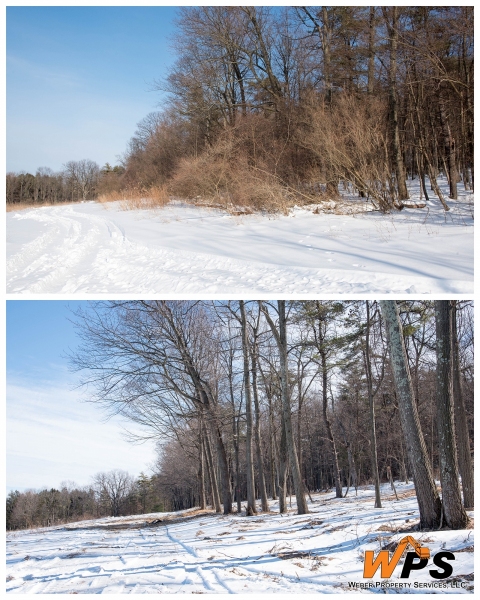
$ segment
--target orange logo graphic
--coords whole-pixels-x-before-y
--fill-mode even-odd
[[[363,578],[372,578],[380,566],[380,573],[382,578],[390,578],[402,555],[406,547],[410,544],[415,551],[416,555],[421,559],[419,563],[412,563],[410,559],[410,569],[423,568],[427,563],[430,556],[430,550],[426,547],[421,546],[412,536],[405,536],[399,543],[393,555],[390,560],[390,554],[388,550],[381,550],[374,559],[374,550],[369,550],[365,551],[364,567]],[[413,566],[414,564],[419,566]],[[402,577],[404,576],[402,571]]]

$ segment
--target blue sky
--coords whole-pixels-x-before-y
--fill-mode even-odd
[[[14,6],[7,9],[7,171],[34,171],[43,165],[59,171],[67,160],[93,159],[102,166],[106,162],[117,163],[116,157],[124,152],[138,122],[150,112],[160,110],[163,94],[152,89],[155,80],[162,78],[175,59],[170,47],[177,7],[24,7]]]
[[[87,485],[95,473],[120,468],[128,471],[133,475],[151,471],[149,467],[155,459],[154,445],[151,441],[141,445],[133,445],[124,440],[124,430],[132,425],[118,417],[105,422],[105,414],[96,406],[86,402],[84,392],[76,388],[78,376],[69,372],[66,353],[76,347],[78,339],[71,323],[72,311],[87,302],[59,301],[29,301],[7,301],[7,467],[6,480],[7,492],[13,489],[23,490],[29,488],[58,487],[62,481],[74,481],[80,485]]]

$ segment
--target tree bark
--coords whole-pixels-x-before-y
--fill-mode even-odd
[[[229,359],[229,387],[232,410],[232,434],[234,451],[235,461],[235,486],[234,499],[237,504],[237,512],[241,513],[242,508],[241,508],[240,485],[239,481],[240,477],[239,440],[239,428],[235,405],[235,396],[233,386],[233,356],[231,352]],[[238,410],[242,410],[240,406]]]
[[[199,503],[202,510],[206,508],[205,483],[205,477],[204,472],[205,470],[204,459],[203,440],[202,425],[200,421],[199,434],[199,469],[198,473],[199,481]]]
[[[458,334],[457,327],[457,301],[452,300],[452,341],[453,363],[453,391],[454,411],[455,429],[458,453],[458,461],[459,469],[462,481],[464,507],[473,509],[474,505],[474,475],[473,466],[471,458],[469,434],[464,400],[461,381]]]
[[[400,140],[398,108],[397,79],[398,26],[398,7],[390,6],[391,14],[391,22],[388,13],[388,7],[382,7],[382,9],[390,41],[389,65],[388,74],[389,102],[389,117],[391,133],[391,147],[393,168],[395,173],[397,185],[398,197],[400,201],[410,198],[408,192],[405,179],[405,171]]]
[[[278,331],[268,312],[260,302],[260,305],[274,336],[279,350],[281,386],[282,412],[286,437],[287,448],[290,464],[297,503],[298,514],[306,514],[309,512],[304,493],[293,434],[291,415],[290,397],[288,387],[288,373],[287,350],[286,327],[285,300],[277,300],[279,320]]]
[[[390,356],[402,427],[408,456],[412,469],[420,515],[420,529],[430,529],[438,527],[441,517],[441,503],[432,473],[431,466],[421,428],[408,363],[404,341],[402,327],[397,306],[395,301],[379,301],[386,327]]]
[[[253,345],[251,354],[252,370],[252,385],[254,401],[255,418],[254,425],[254,432],[257,458],[258,472],[258,483],[260,494],[262,510],[264,512],[268,512],[269,508],[266,487],[261,444],[260,425],[260,407],[258,395],[257,380],[257,331],[255,327],[254,333]]]
[[[221,431],[219,426],[215,423],[215,433],[217,445],[217,452],[221,477],[222,501],[224,508],[223,514],[230,514],[232,511],[232,497],[229,474],[228,462],[224,443],[223,442]]]
[[[369,26],[368,49],[368,73],[367,92],[369,95],[373,95],[374,89],[374,73],[375,51],[375,7],[371,6],[369,13]]]
[[[437,376],[437,410],[440,474],[442,490],[442,497],[444,516],[446,525],[452,529],[462,529],[466,527],[469,520],[462,503],[459,481],[453,411],[452,360],[452,321],[451,306],[449,301],[435,301]]]
[[[438,99],[439,111],[444,140],[444,150],[448,172],[448,178],[450,191],[449,198],[457,200],[458,198],[457,190],[458,174],[456,163],[456,158],[455,141],[452,135],[448,119],[448,116],[444,99],[442,95],[442,90],[439,90]]]
[[[281,419],[281,433],[278,457],[278,484],[279,510],[280,514],[287,513],[287,473],[288,463],[287,440],[283,414],[282,412]]]
[[[335,440],[330,422],[328,418],[327,410],[328,404],[328,369],[326,351],[324,346],[325,342],[325,336],[322,327],[322,321],[320,317],[320,309],[318,301],[316,304],[319,317],[318,324],[318,331],[319,351],[321,363],[322,383],[322,412],[323,418],[327,432],[327,436],[330,442],[332,454],[332,464],[335,482],[336,492],[336,498],[343,498],[342,486]]]
[[[207,468],[209,476],[211,486],[212,490],[212,498],[216,513],[221,513],[221,504],[216,473],[214,465],[213,460],[210,443],[207,431],[204,426],[204,445],[205,453],[207,461]]]
[[[377,447],[375,423],[375,410],[372,377],[370,354],[370,315],[369,302],[366,300],[366,317],[365,352],[364,356],[365,360],[365,366],[369,404],[370,433],[371,457],[371,465],[375,491],[375,508],[382,508],[380,494],[380,482],[378,470],[378,464]]]
[[[246,408],[246,423],[247,427],[246,434],[246,465],[247,487],[247,507],[246,511],[248,517],[257,514],[255,499],[255,487],[253,457],[252,434],[253,428],[250,377],[247,334],[246,328],[247,328],[244,300],[239,301],[241,317],[241,332],[242,340],[243,360],[244,384]]]

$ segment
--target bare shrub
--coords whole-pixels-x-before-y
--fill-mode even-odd
[[[237,212],[239,208],[271,212],[284,211],[292,204],[290,196],[286,188],[268,172],[263,172],[244,163],[233,165],[233,161],[214,158],[208,153],[200,158],[183,160],[169,187],[172,194],[196,201],[201,200],[213,201],[231,212]]]
[[[369,198],[382,210],[388,210],[396,203],[388,165],[388,146],[385,133],[386,112],[382,102],[376,99],[346,94],[340,94],[335,100],[333,106],[329,106],[315,97],[311,98],[303,115],[303,126],[297,131],[296,142],[301,146],[311,151],[321,164],[326,165],[335,178],[353,184],[361,194]]]
[[[201,200],[214,201],[228,210],[235,212],[240,207],[269,212],[285,212],[295,203],[314,202],[313,196],[301,191],[296,187],[288,183],[285,176],[284,162],[290,163],[290,159],[284,160],[284,156],[287,152],[287,145],[276,122],[265,117],[249,116],[239,120],[239,124],[223,132],[212,146],[198,156],[181,160],[168,187],[171,194],[192,200]]]
[[[189,139],[190,141],[189,126],[178,115],[178,111],[171,109],[161,113],[151,113],[138,123],[138,127],[134,136],[130,141],[126,156],[126,170],[124,178],[126,186],[140,185],[143,189],[159,185],[162,186],[170,178],[176,167],[180,158],[190,154]]]

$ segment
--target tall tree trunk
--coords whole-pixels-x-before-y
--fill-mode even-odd
[[[252,368],[252,387],[253,391],[255,415],[254,430],[258,470],[258,484],[260,493],[262,510],[264,512],[268,512],[269,508],[266,487],[261,444],[260,427],[260,408],[257,384],[257,330],[255,327],[254,332],[253,346],[251,354]]]
[[[391,135],[391,141],[392,163],[396,178],[398,195],[399,201],[410,198],[408,192],[405,179],[405,170],[400,140],[398,106],[397,81],[397,63],[398,41],[398,7],[393,6],[391,7],[382,7],[382,9],[390,41],[389,65],[388,74],[389,102],[389,116]],[[391,21],[389,14],[389,10],[391,13]]]
[[[421,429],[405,347],[402,327],[397,306],[395,301],[379,301],[385,323],[390,353],[390,357],[402,428],[406,444],[408,457],[413,471],[413,475],[420,515],[420,528],[425,529],[437,528],[440,523],[442,506],[439,495],[433,478],[431,466]]]
[[[464,507],[473,509],[474,505],[474,475],[473,466],[471,458],[469,433],[461,381],[458,334],[457,327],[457,301],[452,300],[452,341],[453,363],[453,389],[454,411],[455,429],[458,453],[458,464],[462,482]]]
[[[278,484],[279,510],[280,514],[287,512],[287,479],[288,461],[287,442],[286,431],[282,412],[281,419],[281,433],[278,457]]]
[[[293,434],[291,415],[290,396],[288,388],[287,336],[286,335],[286,323],[285,300],[277,300],[279,319],[279,346],[280,360],[281,382],[282,408],[282,412],[284,416],[284,421],[286,437],[290,466],[297,503],[298,514],[306,514],[309,512],[304,493],[303,483],[301,477]]]
[[[325,351],[321,349],[320,351],[322,374],[322,413],[324,422],[327,432],[327,436],[330,442],[332,457],[332,465],[336,491],[336,498],[342,498],[343,496],[341,478],[335,440],[330,422],[328,418],[327,410],[328,402],[328,375],[326,357]]]
[[[241,513],[241,508],[240,485],[239,481],[240,475],[240,470],[239,466],[240,462],[239,457],[239,432],[238,419],[236,414],[235,401],[235,396],[233,386],[233,355],[231,354],[229,358],[229,387],[232,410],[232,433],[235,462],[235,488],[234,499],[237,504],[237,512]],[[241,405],[238,410],[241,411]]]
[[[332,101],[331,54],[331,29],[329,20],[328,7],[321,7],[322,16],[320,21],[320,12],[317,13],[318,18],[306,7],[301,7],[301,9],[307,16],[313,24],[319,35],[320,40],[323,53],[323,74],[325,93],[325,98],[327,106],[331,109]],[[333,172],[332,165],[327,162],[324,166],[325,170],[326,184],[326,193],[331,197],[339,197],[338,184],[338,179]]]
[[[277,467],[275,457],[277,444],[276,443],[276,434],[273,422],[273,412],[271,409],[271,403],[269,398],[269,403],[270,445],[270,469],[271,479],[272,499],[275,500],[277,499],[277,486],[276,484],[278,475],[277,471]]]
[[[270,485],[272,493],[272,499],[277,500],[277,479],[278,473],[277,473],[275,456],[277,447],[276,432],[274,421],[274,415],[272,397],[272,386],[271,382],[267,380],[261,366],[261,363],[258,363],[259,370],[261,375],[268,403],[269,417],[269,451],[270,473]]]
[[[440,88],[438,95],[438,100],[440,119],[443,133],[444,143],[444,148],[450,192],[449,197],[456,200],[458,199],[457,190],[458,174],[456,162],[456,158],[455,141],[451,133],[445,102],[442,94],[442,90]]]
[[[372,377],[370,354],[370,315],[369,302],[366,300],[366,327],[365,350],[364,356],[369,404],[370,436],[371,454],[370,452],[372,473],[374,482],[375,492],[375,508],[382,508],[380,494],[380,482],[378,470],[377,443],[376,439],[375,418],[375,410]]]
[[[221,505],[220,496],[216,474],[215,468],[212,455],[209,437],[204,425],[204,436],[203,436],[207,467],[211,487],[212,491],[212,498],[216,513],[221,513]]]
[[[285,300],[277,300],[279,320],[278,330],[264,306],[260,303],[261,308],[268,322],[276,341],[279,351],[280,365],[281,387],[282,412],[284,423],[286,438],[287,448],[290,464],[297,503],[298,514],[306,514],[309,512],[304,493],[293,434],[291,414],[290,396],[288,386],[288,372],[287,349]]]
[[[322,319],[320,318],[321,312],[319,303],[317,300],[316,305],[319,317],[318,322],[318,337],[320,360],[322,379],[322,414],[328,437],[332,454],[332,464],[337,498],[342,498],[343,496],[341,479],[335,440],[330,422],[328,418],[327,410],[328,404],[328,369],[326,351],[324,346],[325,342],[325,335],[323,329]]]
[[[239,437],[240,433],[239,428],[239,420],[234,417],[235,423],[234,422],[235,434],[235,462],[236,476],[235,480],[236,490],[235,494],[236,498],[237,508],[237,512],[240,514],[242,510],[241,500],[240,479],[240,467],[239,444]]]
[[[446,525],[452,529],[462,529],[466,527],[469,520],[462,503],[459,481],[453,412],[452,359],[452,314],[450,302],[446,300],[435,301],[437,376],[437,413],[440,473],[444,516]]]
[[[374,78],[375,70],[374,72],[375,56],[375,15],[376,7],[370,7],[369,16],[369,27],[368,50],[368,73],[367,92],[369,95],[373,95],[374,89]]]
[[[232,511],[232,497],[228,463],[226,451],[219,425],[215,423],[215,434],[217,446],[217,451],[221,480],[222,498],[223,508],[224,506],[223,514],[230,514]]]
[[[243,358],[244,384],[246,408],[246,423],[247,427],[246,434],[246,464],[247,486],[247,507],[246,511],[248,517],[257,514],[255,499],[255,487],[253,457],[252,434],[253,427],[249,365],[247,332],[246,330],[247,326],[244,301],[240,299],[241,327]]]
[[[206,509],[205,481],[205,470],[204,459],[203,438],[202,425],[200,421],[199,434],[199,468],[198,472],[199,484],[199,499],[200,509]]]
[[[357,486],[358,488],[357,480],[357,476],[355,462],[352,451],[351,447],[351,443],[349,440],[347,443],[347,451],[349,467],[349,475],[351,482],[355,488],[356,496],[357,494]]]

